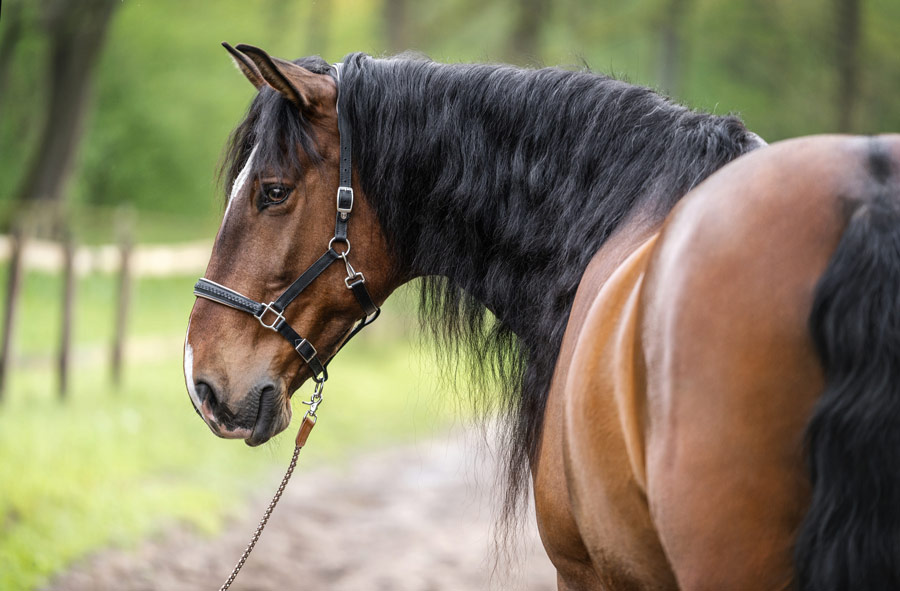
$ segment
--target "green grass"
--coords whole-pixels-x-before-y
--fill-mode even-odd
[[[297,419],[304,411],[299,401],[309,396],[309,385],[296,394],[294,426],[269,444],[252,450],[239,441],[224,441],[213,436],[193,411],[184,387],[178,340],[192,302],[191,279],[142,280],[137,286],[131,328],[132,336],[175,338],[173,347],[160,362],[128,364],[122,388],[109,383],[106,363],[95,361],[72,367],[72,388],[66,402],[56,399],[55,379],[42,362],[12,369],[6,398],[0,408],[0,590],[33,588],[88,552],[111,545],[128,546],[178,521],[212,535],[251,489],[274,488],[289,458]],[[422,437],[447,426],[459,413],[454,410],[454,398],[439,393],[431,359],[406,339],[402,315],[395,309],[345,349],[332,366],[319,421],[295,478],[324,463],[339,462],[351,452]],[[51,358],[58,316],[57,278],[31,273],[26,279],[17,345],[24,353]],[[75,350],[107,341],[112,327],[113,279],[101,276],[84,279],[80,284]]]

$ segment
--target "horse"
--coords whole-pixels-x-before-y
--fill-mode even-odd
[[[531,492],[541,539],[558,575],[559,590],[702,589],[884,589],[900,587],[900,301],[900,136],[812,136],[768,145],[735,117],[694,112],[652,91],[587,71],[477,64],[442,64],[409,55],[375,59],[359,52],[332,66],[317,56],[285,61],[247,44],[226,48],[258,92],[226,148],[227,204],[205,276],[197,285],[185,341],[184,365],[187,388],[195,408],[214,434],[258,446],[290,424],[290,395],[311,378],[320,393],[330,360],[399,286],[417,278],[421,287],[421,314],[442,347],[465,352],[482,377],[487,397],[500,400],[508,514]]]

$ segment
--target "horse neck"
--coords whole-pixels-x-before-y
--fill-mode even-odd
[[[645,89],[597,76],[556,70],[526,71],[493,66],[447,66],[429,63],[375,60],[352,84],[363,100],[342,102],[349,109],[359,153],[358,165],[364,190],[372,200],[406,277],[440,276],[488,309],[529,348],[558,348],[575,291],[587,264],[615,231],[628,232],[627,223],[657,224],[691,186],[743,151],[741,140],[747,132],[738,120],[693,113]]]

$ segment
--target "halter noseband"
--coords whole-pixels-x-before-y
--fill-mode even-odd
[[[294,300],[320,275],[333,263],[342,259],[348,272],[344,281],[347,288],[352,291],[364,314],[342,343],[340,349],[354,336],[378,317],[380,309],[374,302],[366,288],[364,275],[353,268],[348,259],[350,248],[347,229],[354,199],[351,183],[352,167],[352,141],[347,122],[338,109],[338,123],[340,142],[340,179],[336,200],[337,211],[334,236],[329,242],[326,252],[300,275],[276,300],[267,304],[255,301],[236,291],[205,278],[200,278],[194,286],[194,295],[234,308],[252,315],[265,327],[279,333],[287,340],[313,373],[313,380],[319,384],[327,380],[327,362],[322,362],[315,347],[289,325],[283,314],[287,306]],[[343,64],[333,65],[333,74],[338,90],[339,102],[341,69]],[[336,243],[343,243],[346,248],[339,252],[332,247]]]

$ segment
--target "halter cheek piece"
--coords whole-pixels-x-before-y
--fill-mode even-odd
[[[354,336],[378,317],[380,310],[371,297],[366,287],[364,275],[354,269],[348,259],[350,248],[347,230],[354,199],[351,183],[352,165],[351,137],[346,120],[338,109],[338,124],[340,140],[340,182],[337,192],[336,202],[337,210],[334,236],[329,242],[326,252],[297,278],[275,301],[265,304],[251,299],[229,288],[205,278],[199,279],[194,287],[194,295],[237,309],[252,315],[265,327],[281,334],[291,345],[312,372],[314,381],[320,384],[327,380],[327,362],[322,362],[315,347],[288,324],[283,314],[288,305],[294,300],[318,277],[332,264],[339,260],[344,262],[347,273],[344,283],[356,298],[364,315],[344,340],[341,348]],[[340,76],[342,64],[334,64],[333,75],[340,94]],[[333,247],[336,243],[345,245],[340,252]]]

